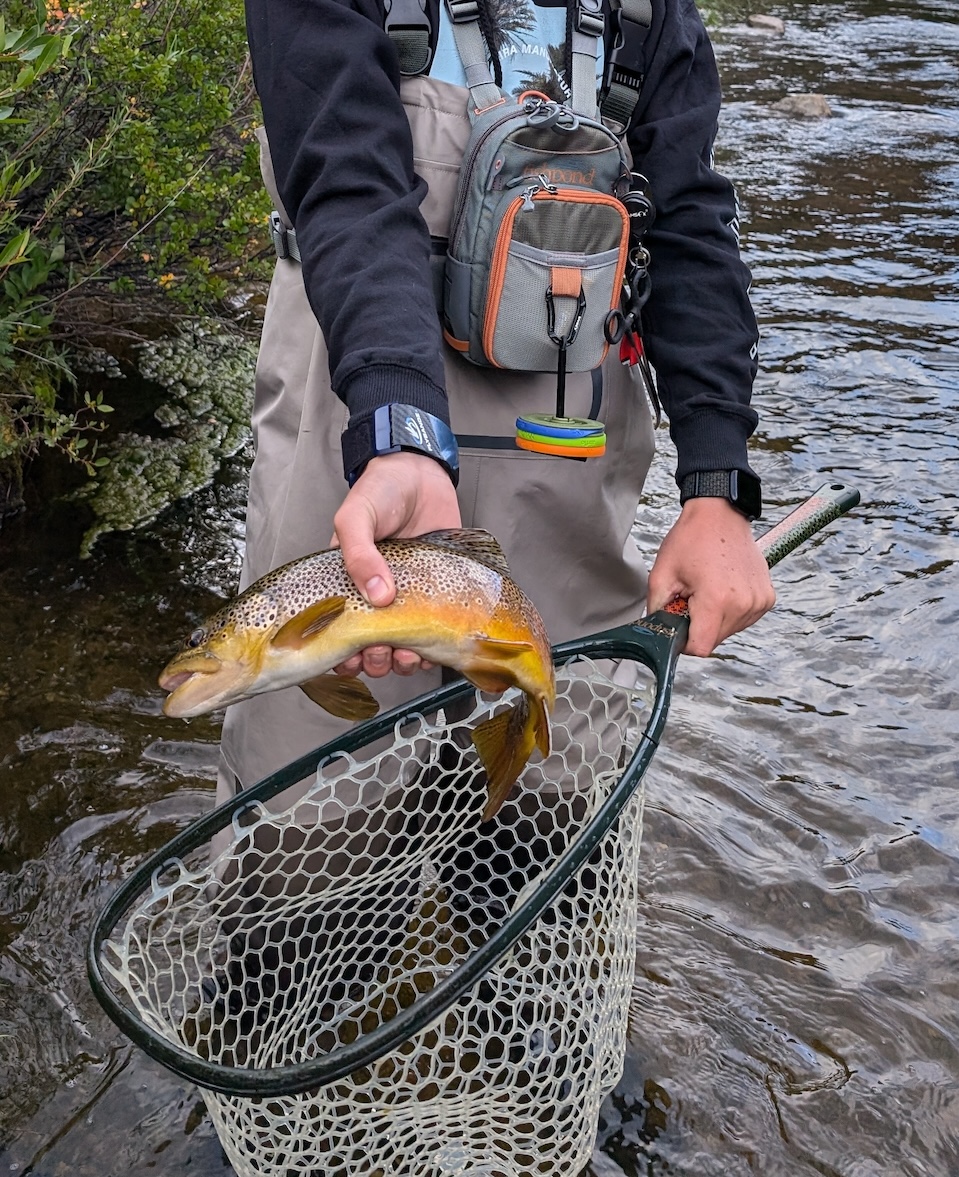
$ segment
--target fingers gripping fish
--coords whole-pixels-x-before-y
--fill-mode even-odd
[[[393,572],[397,593],[392,605],[376,609],[365,602],[347,573],[339,549],[328,550],[292,561],[261,578],[194,632],[160,675],[159,685],[169,692],[163,711],[171,717],[194,717],[259,694],[298,685],[314,702],[336,716],[357,721],[377,714],[378,704],[362,680],[332,673],[333,668],[368,646],[379,644],[409,649],[432,662],[455,669],[481,690],[497,693],[515,685],[524,692],[514,706],[477,726],[472,738],[488,775],[489,793],[483,821],[496,814],[535,747],[545,756],[550,752],[549,715],[555,700],[554,671],[546,629],[534,606],[513,581],[498,542],[486,531],[462,529],[433,532],[414,539],[390,539],[377,545]]]

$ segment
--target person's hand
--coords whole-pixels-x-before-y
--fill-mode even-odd
[[[364,599],[376,607],[390,605],[397,592],[392,574],[374,541],[394,537],[412,537],[435,530],[462,526],[455,488],[441,464],[427,456],[406,451],[372,458],[334,516],[334,534],[330,545],[341,547],[346,569]],[[335,668],[338,674],[356,675],[362,671],[372,677],[383,677],[391,671],[405,676],[432,666],[413,652],[379,645],[366,648]]]
[[[775,596],[766,562],[755,542],[749,521],[726,501],[718,498],[689,499],[663,542],[650,572],[647,606],[649,613],[662,608],[679,595],[689,601],[690,627],[685,653],[705,658],[728,636],[753,624],[775,604]]]

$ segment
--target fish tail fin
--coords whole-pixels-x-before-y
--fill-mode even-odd
[[[541,703],[536,707],[530,706],[530,697],[524,694],[517,701],[512,708],[496,715],[478,725],[472,734],[472,740],[486,771],[488,780],[488,799],[480,820],[486,822],[496,815],[525,766],[534,747],[543,748],[543,726],[546,722],[545,739],[547,753],[549,745],[548,722]]]
[[[545,698],[541,696],[531,698],[532,724],[535,745],[544,759],[548,757],[551,749],[550,726],[549,713]]]

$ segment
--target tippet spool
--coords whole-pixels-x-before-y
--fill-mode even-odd
[[[541,435],[531,434],[524,430],[517,430],[517,440],[524,440],[529,442],[550,444],[573,450],[596,448],[606,443],[606,434],[583,438],[545,438]]]
[[[531,441],[519,436],[516,439],[516,445],[520,448],[538,453],[576,459],[584,459],[604,456],[606,451],[605,440],[601,445],[585,448],[576,448],[566,445],[553,445],[540,440]]]
[[[580,459],[603,456],[607,440],[603,423],[592,419],[563,417],[546,414],[530,414],[516,419],[516,445],[528,451]]]

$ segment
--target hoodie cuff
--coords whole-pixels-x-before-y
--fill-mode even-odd
[[[342,439],[344,458],[344,476],[348,481],[352,470],[347,468],[348,464],[355,468],[357,453],[369,445],[370,430],[367,426],[377,408],[394,403],[413,406],[441,420],[446,425],[450,425],[448,402],[445,391],[417,370],[389,365],[371,365],[357,372],[340,394],[350,411],[350,419]],[[351,455],[352,460],[348,462],[347,455]]]
[[[697,472],[738,469],[755,475],[747,457],[747,441],[756,424],[752,410],[747,410],[745,415],[729,415],[713,411],[690,414],[679,421],[670,423],[670,435],[677,449],[678,457],[675,479],[678,485],[690,473]]]
[[[352,375],[338,393],[349,409],[351,426],[370,417],[377,408],[390,403],[410,404],[450,424],[448,403],[445,390],[421,372],[412,368],[383,364],[374,364],[363,368]]]

